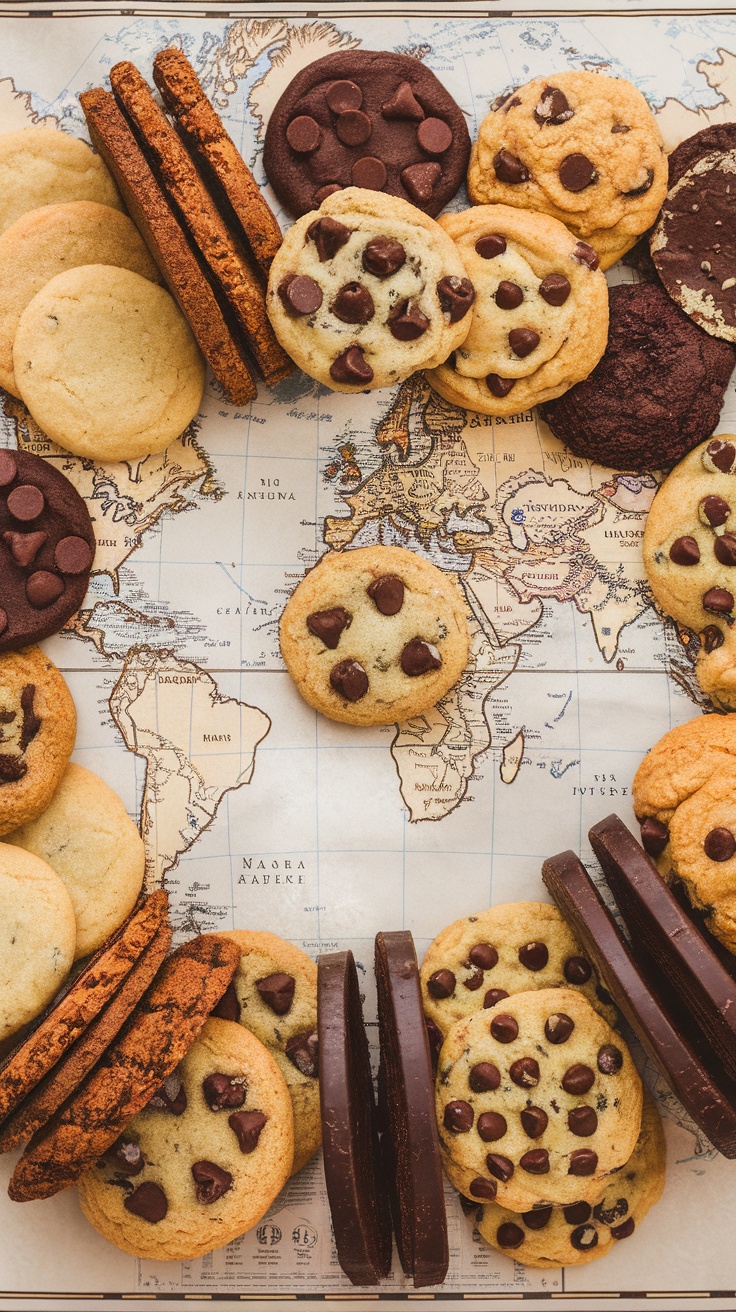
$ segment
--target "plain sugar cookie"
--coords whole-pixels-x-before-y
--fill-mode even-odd
[[[58,130],[44,127],[32,127],[0,135],[0,234],[22,214],[46,205],[83,200],[94,201],[122,211],[123,206],[115,184],[102,161],[86,143]]]
[[[4,844],[0,849],[0,1041],[15,1033],[38,1014],[63,984],[74,959],[76,935],[74,911],[69,895],[62,881],[46,863],[36,856]]]

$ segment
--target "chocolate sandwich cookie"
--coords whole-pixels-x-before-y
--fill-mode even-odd
[[[25,451],[0,449],[0,652],[19,649],[58,632],[79,609],[85,597],[96,548],[95,536],[87,505],[72,484],[53,463]]]
[[[402,1267],[417,1288],[442,1283],[448,1271],[449,1252],[442,1172],[434,1110],[433,1082],[429,1043],[422,1013],[418,968],[412,935],[407,930],[376,935],[375,966],[378,995],[380,1062],[378,1086],[382,1160],[389,1191],[394,1231]]]
[[[273,188],[291,213],[300,216],[319,206],[326,195],[350,186],[372,189],[406,200],[435,217],[455,194],[463,180],[470,152],[470,139],[463,112],[435,76],[422,62],[408,55],[359,49],[339,51],[315,61],[300,71],[289,84],[269,117],[264,149],[264,166]]]
[[[380,1158],[376,1109],[367,1038],[363,1018],[357,973],[352,951],[323,955],[318,959],[318,1017],[321,1112],[325,1176],[339,1263],[354,1285],[375,1285],[390,1272],[392,1254],[390,1204]]]
[[[586,870],[571,850],[544,861],[542,872],[544,882],[591,958],[595,960],[611,994],[644,1048],[686,1110],[716,1148],[728,1158],[736,1158],[736,1086],[692,1045],[698,1028],[690,1024],[684,1009],[677,1010],[673,989],[666,997],[659,981],[653,986],[649,975],[644,973],[641,956],[634,957]],[[604,1068],[615,1069],[619,1058],[613,1049],[599,1053]]]

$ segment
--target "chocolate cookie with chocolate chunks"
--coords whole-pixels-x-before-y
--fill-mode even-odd
[[[65,680],[53,662],[37,647],[27,647],[20,651],[0,654],[0,837],[35,819],[46,809],[63,776],[73,749],[76,735],[76,709]]]
[[[296,75],[282,94],[269,118],[264,147],[264,164],[270,183],[289,211],[298,217],[318,207],[326,195],[351,186],[368,188],[407,200],[429,215],[436,216],[456,193],[464,178],[470,151],[470,139],[463,112],[431,71],[417,59],[405,54],[357,49],[336,52],[314,61]]]

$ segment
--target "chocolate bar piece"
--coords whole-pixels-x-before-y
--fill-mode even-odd
[[[718,1075],[707,1067],[683,1031],[687,1023],[683,1016],[672,1017],[671,1005],[663,1005],[624,941],[612,917],[578,857],[570,850],[544,861],[542,872],[544,882],[590,958],[594,961],[607,988],[651,1059],[658,1067],[689,1114],[719,1151],[729,1158],[736,1158],[736,1089],[726,1077]]]
[[[354,1285],[375,1285],[390,1272],[392,1256],[390,1205],[380,1159],[377,1118],[367,1038],[363,1018],[354,954],[349,951],[320,956],[318,963],[318,1016],[320,1097],[325,1176],[338,1258],[342,1268]]]
[[[733,980],[681,908],[645,852],[618,816],[612,814],[589,830],[590,840],[633,941],[643,946],[666,977],[675,987],[680,998],[706,1036],[730,1077],[736,1080],[736,991]]]
[[[448,1270],[449,1252],[443,1180],[436,1123],[431,1058],[422,1008],[418,968],[412,935],[406,931],[378,934],[375,943],[375,968],[377,984],[380,1050],[379,1087],[379,1119],[385,1176],[389,1186],[393,1223],[402,1267],[417,1288],[442,1283]]]

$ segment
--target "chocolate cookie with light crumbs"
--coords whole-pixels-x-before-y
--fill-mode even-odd
[[[594,968],[554,904],[537,902],[503,903],[458,920],[439,933],[427,950],[420,971],[424,1012],[444,1037],[457,1021],[494,1005],[513,994],[534,989],[575,988],[611,1025],[616,1023],[617,1013]]]
[[[367,188],[406,200],[435,217],[455,194],[464,179],[470,151],[470,139],[463,112],[432,72],[418,60],[406,54],[358,49],[335,52],[309,64],[289,83],[269,117],[264,148],[264,164],[271,186],[290,212],[299,217],[320,205],[325,196],[352,186]]]
[[[176,1070],[176,1098],[156,1098],[130,1121],[99,1162],[78,1182],[81,1208],[92,1225],[117,1247],[140,1258],[159,1260],[188,1260],[220,1248],[255,1226],[276,1198],[288,1177],[293,1150],[293,1122],[288,1090],[272,1057],[252,1034],[232,1022],[210,1018]]]
[[[546,989],[517,994],[454,1024],[442,1046],[436,1080],[436,1110],[443,1164],[450,1181],[466,1198],[494,1202],[522,1213],[536,1206],[598,1200],[604,1178],[624,1165],[632,1154],[641,1128],[642,1084],[624,1041],[578,992],[568,989]]]
[[[0,654],[0,837],[42,814],[48,805],[62,778],[74,746],[76,731],[76,710],[65,680],[53,662],[37,647],[27,647],[20,651]]]
[[[397,547],[375,546],[327,553],[299,584],[283,612],[280,627],[281,651],[289,673],[306,702],[333,720],[360,725],[390,724],[421,714],[439,701],[458,680],[467,662],[469,642],[465,605],[454,578],[410,551]]]
[[[553,433],[575,453],[617,470],[638,471],[668,467],[710,435],[716,426],[736,358],[733,346],[703,334],[656,283],[623,284],[609,289],[610,318],[608,346],[592,374],[557,399],[541,404],[539,411]]]

